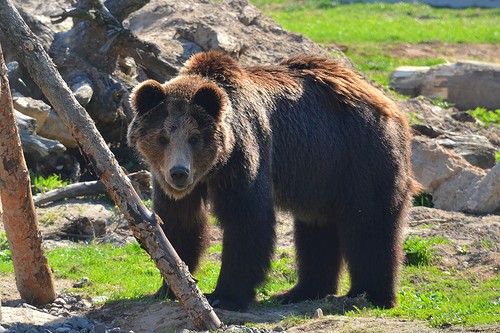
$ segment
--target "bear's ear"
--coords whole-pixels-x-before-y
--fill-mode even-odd
[[[214,84],[206,84],[197,90],[192,99],[192,103],[201,107],[210,115],[217,120],[219,120],[221,115],[221,111],[223,107],[224,99],[222,91]]]
[[[154,80],[148,80],[135,87],[131,94],[130,99],[132,107],[136,113],[144,113],[152,109],[165,100],[166,91],[164,87],[158,82]]]

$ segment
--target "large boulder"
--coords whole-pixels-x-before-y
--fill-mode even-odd
[[[474,166],[458,155],[440,145],[434,140],[421,136],[415,136],[412,143],[412,166],[417,181],[422,185],[425,192],[432,194],[433,203],[435,208],[451,211],[459,211],[475,213],[492,213],[500,211],[500,162],[487,172],[480,168]]]
[[[500,64],[470,61],[463,61],[455,63],[446,64],[429,67],[404,66],[396,68],[391,75],[391,87],[396,91],[402,94],[414,97],[420,95],[435,99],[441,98],[454,104],[458,109],[463,110],[474,109],[477,107],[483,107],[490,110],[500,109]]]
[[[415,133],[432,139],[443,147],[451,150],[462,157],[468,162],[478,167],[485,169],[491,169],[495,164],[495,155],[499,148],[497,140],[499,131],[494,129],[482,128],[478,122],[469,114],[464,112],[460,112],[454,109],[444,109],[436,105],[431,104],[427,99],[421,98],[415,98],[408,100],[402,100],[398,101],[399,107],[407,113],[411,126]]]
[[[142,39],[152,42],[159,46],[163,57],[169,62],[179,66],[187,60],[189,56],[197,52],[217,49],[225,51],[239,58],[240,62],[245,65],[253,65],[272,64],[294,55],[303,54],[313,54],[321,56],[330,56],[335,50],[338,56],[345,60],[341,52],[335,49],[326,49],[316,44],[304,36],[286,31],[272,19],[267,17],[255,7],[246,0],[228,0],[221,2],[215,2],[203,0],[194,0],[189,2],[172,0],[151,0],[146,6],[131,14],[126,23],[131,30]]]

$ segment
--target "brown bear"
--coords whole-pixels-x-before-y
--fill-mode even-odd
[[[396,288],[402,257],[402,234],[415,185],[410,164],[410,131],[404,116],[386,95],[366,82],[360,75],[334,61],[312,56],[295,57],[273,66],[243,68],[229,56],[213,51],[194,55],[185,65],[179,76],[163,84],[150,80],[136,86],[130,98],[136,114],[129,127],[128,144],[136,148],[150,166],[153,177],[153,209],[163,220],[163,230],[192,272],[196,269],[207,239],[207,201],[223,230],[222,265],[216,288],[207,298],[213,306],[234,310],[244,310],[255,296],[255,287],[263,281],[270,266],[275,240],[275,207],[293,213],[298,271],[298,284],[277,298],[286,303],[318,298],[337,293],[339,275],[344,262],[349,270],[351,285],[348,296],[365,294],[375,306],[392,307],[396,304]],[[164,284],[158,293],[165,294],[169,288]]]

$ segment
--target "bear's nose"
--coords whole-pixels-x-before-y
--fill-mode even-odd
[[[176,186],[182,187],[186,185],[186,180],[188,179],[189,173],[189,169],[183,166],[175,166],[170,169],[170,175],[173,181]]]

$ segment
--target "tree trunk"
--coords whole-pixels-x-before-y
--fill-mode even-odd
[[[187,267],[181,260],[159,226],[162,222],[156,214],[152,214],[143,204],[126,176],[97,130],[94,123],[72,94],[34,34],[29,30],[10,0],[0,1],[0,27],[13,45],[18,45],[17,51],[19,58],[26,67],[34,81],[41,89],[61,118],[71,131],[81,150],[92,163],[95,171],[105,185],[118,207],[127,219],[134,234],[140,240],[142,245],[153,259],[163,276],[169,283],[173,291],[190,318],[198,329],[218,329],[222,324],[202,293],[198,288]]]
[[[0,48],[0,184],[1,201],[4,211],[3,220],[15,270],[17,287],[21,296],[26,302],[37,305],[49,303],[54,300],[56,296],[53,283],[52,273],[44,253],[42,245],[42,240],[31,194],[29,174],[23,156],[19,134],[15,121],[12,100],[7,75],[7,70],[3,58],[3,54]]]

